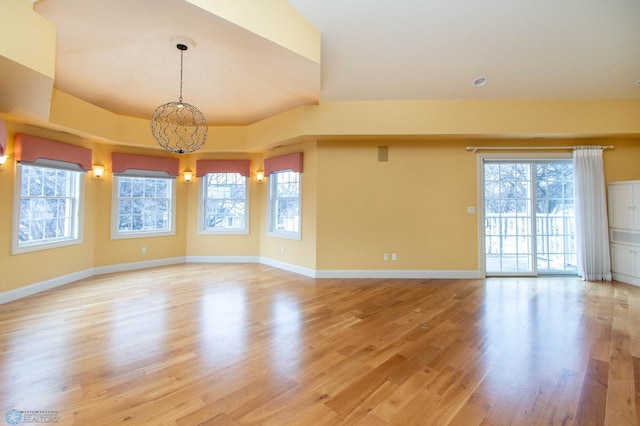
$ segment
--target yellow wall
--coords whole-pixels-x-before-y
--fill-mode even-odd
[[[477,216],[467,213],[467,206],[476,206],[476,157],[464,150],[465,141],[333,141],[321,143],[318,152],[318,269],[325,270],[343,269],[366,270],[375,269],[434,270],[477,270]],[[388,162],[378,162],[378,146],[388,146]],[[383,261],[383,253],[397,253],[398,261]]]
[[[318,156],[317,270],[366,270],[389,269],[412,270],[450,270],[461,271],[478,269],[478,236],[477,213],[482,207],[477,204],[477,185],[476,156],[463,148],[468,145],[532,146],[531,140],[474,141],[458,139],[454,140],[392,141],[335,141],[319,143]],[[545,145],[614,144],[616,149],[604,151],[606,181],[640,179],[640,142],[636,139],[616,139],[544,141]],[[382,145],[388,146],[389,162],[378,162],[378,148]],[[383,253],[398,253],[398,261],[383,261]],[[467,208],[472,206],[476,208],[476,214],[469,214]]]
[[[287,0],[262,0],[258,2],[251,0],[186,0],[191,3],[218,16],[265,38],[315,62],[320,63],[321,35],[309,22],[305,20],[299,12],[291,6]]]
[[[7,152],[11,159],[0,169],[0,293],[28,285],[91,269],[94,263],[94,250],[95,244],[94,231],[96,224],[93,213],[97,194],[96,188],[88,175],[84,175],[85,189],[85,210],[83,236],[82,244],[15,255],[11,255],[11,243],[12,215],[15,175],[14,147],[16,128],[12,123],[6,123],[8,131],[8,148]],[[42,130],[31,134],[43,137],[50,137],[54,132]]]
[[[640,139],[636,138],[622,138],[610,140],[595,141],[596,144],[601,143],[604,145],[614,145],[615,149],[605,151],[603,155],[604,163],[605,178],[606,182],[611,182],[625,180],[640,180]]]
[[[260,255],[259,241],[262,230],[262,217],[264,209],[264,195],[266,190],[265,183],[257,183],[255,176],[255,172],[263,169],[262,155],[217,154],[217,155],[199,153],[190,157],[186,166],[194,173],[193,182],[184,185],[187,190],[187,221],[186,232],[188,236],[186,252],[186,256],[225,256],[256,257]],[[201,178],[195,177],[197,159],[251,159],[251,173],[249,193],[249,209],[250,213],[249,234],[245,235],[222,235],[198,234],[198,220]]]
[[[33,12],[33,4],[27,1],[13,0],[5,0],[0,3],[0,37],[3,41],[0,45],[0,56],[3,56],[51,78],[55,76],[56,30],[54,25],[41,16]]]
[[[92,186],[96,188],[96,199],[95,206],[88,214],[95,215],[95,251],[94,266],[97,267],[172,258],[179,258],[185,255],[187,235],[186,229],[187,193],[188,189],[182,180],[181,176],[176,179],[176,235],[150,238],[110,239],[113,178],[111,171],[111,152],[115,151],[125,153],[159,156],[170,156],[156,150],[147,150],[128,147],[99,144],[93,144],[93,151],[94,164],[99,164],[107,166],[105,176],[103,180],[91,179]],[[180,171],[184,170],[185,159],[181,158]],[[142,247],[146,247],[146,253],[142,252]]]
[[[266,201],[268,181],[259,185],[251,176],[251,234],[244,236],[197,235],[198,179],[188,185],[178,178],[176,236],[111,241],[110,235],[112,176],[108,169],[104,181],[86,176],[84,241],[78,245],[11,256],[11,222],[15,169],[12,157],[0,170],[0,293],[86,270],[130,263],[195,256],[225,256],[256,257],[311,270],[382,270],[466,271],[478,269],[477,214],[469,214],[466,207],[477,206],[476,156],[463,150],[466,145],[614,144],[616,149],[605,153],[606,181],[640,179],[640,100],[446,100],[326,102],[311,106],[302,106],[246,126],[210,126],[207,142],[199,153],[181,157],[180,170],[194,169],[197,158],[251,158],[253,171],[262,168],[262,159],[299,151],[304,152],[304,172],[302,178],[302,237],[301,241],[270,237],[266,229]],[[5,39],[22,41],[0,45],[0,71],[10,71],[0,104],[9,132],[8,155],[12,155],[16,131],[92,148],[95,162],[110,167],[111,151],[167,156],[152,139],[147,120],[117,115],[52,88],[55,68],[55,27],[32,11],[32,4],[23,0],[0,1],[0,33]],[[216,3],[209,0],[189,0],[195,5],[213,11],[318,63],[320,54],[319,34],[303,22],[306,37],[299,41],[272,24],[279,19],[295,21],[300,18],[285,0],[271,1],[281,11],[262,23],[240,15],[237,2]],[[377,162],[377,146],[389,146],[389,162]],[[398,261],[383,261],[382,254],[396,252]],[[553,139],[536,140],[535,135]]]
[[[312,269],[316,269],[317,190],[318,184],[317,150],[315,141],[307,143],[279,148],[270,151],[265,157],[266,158],[297,152],[303,152],[303,169],[301,185],[302,190],[301,199],[301,240],[293,240],[268,236],[266,226],[267,217],[266,210],[266,198],[267,191],[265,187],[262,204],[264,208],[261,212],[260,220],[264,224],[260,244],[260,252],[261,256],[280,262]],[[265,185],[268,185],[268,178],[265,178]]]
[[[466,208],[477,205],[476,156],[463,148],[468,145],[530,146],[531,140],[406,139],[330,140],[313,141],[275,148],[261,154],[217,153],[200,153],[180,157],[180,170],[195,169],[196,159],[220,159],[249,158],[252,162],[250,194],[250,234],[235,236],[198,235],[197,220],[199,204],[199,179],[185,184],[180,176],[177,181],[177,234],[171,237],[110,240],[112,178],[110,167],[112,151],[152,155],[166,155],[161,151],[82,139],[54,131],[8,122],[10,159],[0,170],[0,268],[3,272],[0,284],[1,292],[96,268],[129,263],[195,256],[213,257],[218,256],[258,257],[311,270],[376,270],[473,271],[478,269],[478,243],[477,214],[469,214]],[[11,256],[11,222],[14,176],[13,146],[15,132],[23,132],[93,148],[93,162],[108,166],[104,180],[93,179],[89,173],[85,178],[85,207],[84,242],[79,245]],[[255,181],[255,171],[263,168],[263,159],[300,151],[304,153],[304,169],[302,183],[302,239],[298,241],[268,236],[266,228],[266,204],[268,177],[263,184]],[[606,181],[640,179],[640,139],[623,137],[585,140],[572,139],[545,141],[544,145],[613,144],[616,149],[604,151]],[[388,146],[388,162],[378,162],[378,146]],[[383,253],[398,253],[398,261],[383,261]]]

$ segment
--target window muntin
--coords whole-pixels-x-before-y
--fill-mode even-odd
[[[272,235],[298,239],[300,238],[301,206],[301,173],[289,171],[279,171],[270,173],[269,224],[269,233]]]
[[[248,178],[238,173],[207,173],[202,180],[201,233],[231,233],[244,234],[248,233]]]
[[[112,226],[112,238],[126,238],[175,235],[175,180],[164,178],[120,176],[115,175],[114,180],[114,191]]]
[[[82,173],[74,171],[56,168],[42,167],[18,163],[17,168],[16,193],[19,199],[15,204],[12,251],[14,254],[81,243],[81,233],[80,218]]]

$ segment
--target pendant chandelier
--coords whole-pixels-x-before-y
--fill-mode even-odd
[[[152,115],[150,123],[152,135],[163,149],[174,153],[181,154],[194,152],[201,148],[205,142],[207,134],[207,124],[204,115],[194,106],[183,101],[182,92],[183,60],[183,54],[188,48],[186,44],[178,43],[176,46],[180,53],[180,94],[178,102],[170,102],[159,106]]]

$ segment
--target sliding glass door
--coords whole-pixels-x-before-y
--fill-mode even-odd
[[[571,161],[561,160],[529,161],[483,160],[485,266],[487,275],[576,274],[575,221],[573,198],[573,167]]]

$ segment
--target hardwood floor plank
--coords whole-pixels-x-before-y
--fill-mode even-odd
[[[97,276],[0,306],[0,410],[58,410],[61,425],[229,425],[252,424],[348,425],[419,424],[486,425],[533,424],[628,425],[640,424],[640,288],[618,283],[587,283],[573,277],[539,278],[500,278],[461,280],[312,279],[261,265],[185,264]]]
[[[587,368],[582,381],[578,406],[576,410],[575,425],[603,425],[605,420],[606,402],[608,387],[609,363],[602,361],[595,357],[591,357],[588,362]],[[598,337],[594,336],[596,345],[600,346],[602,344]],[[602,321],[598,321],[599,325],[598,329],[602,329]],[[596,351],[592,350],[592,354],[596,355]]]
[[[631,341],[629,331],[630,326],[628,311],[629,307],[628,298],[625,290],[615,291],[614,307],[612,325],[612,336],[607,398],[605,418],[605,425],[633,424],[637,418],[635,398],[629,397],[635,393],[633,363],[631,355]]]
[[[410,402],[412,398],[426,387],[433,378],[423,371],[418,371],[409,378],[403,383],[387,398],[380,402],[370,413],[374,415],[385,422],[389,421],[397,414]]]
[[[640,424],[640,358],[633,357],[632,361],[633,363],[634,376],[635,398],[636,413],[637,419],[637,424]]]

